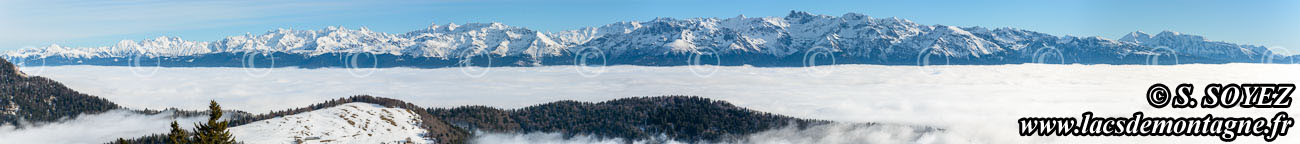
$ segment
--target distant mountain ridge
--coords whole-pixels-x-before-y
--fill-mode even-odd
[[[424,29],[403,33],[376,32],[363,28],[353,30],[340,27],[329,27],[319,30],[278,29],[261,34],[249,34],[208,42],[182,40],[177,37],[163,37],[138,41],[124,40],[112,46],[85,48],[70,48],[57,45],[6,52],[3,57],[23,59],[26,65],[132,65],[250,67],[449,67],[473,63],[484,66],[521,66],[593,64],[654,66],[699,64],[720,65],[791,66],[837,64],[883,64],[887,65],[1065,63],[1100,64],[1148,64],[1151,56],[1169,58],[1176,54],[1179,63],[1254,63],[1291,58],[1295,56],[1277,56],[1265,47],[1213,41],[1197,36],[1168,31],[1153,35],[1135,32],[1118,40],[1094,37],[1055,36],[1043,33],[1013,28],[960,27],[941,25],[924,25],[897,18],[876,18],[851,12],[838,17],[793,11],[784,17],[691,18],[687,19],[660,18],[648,21],[618,22],[602,26],[555,32],[544,32],[497,23],[481,23],[434,25]],[[834,63],[827,61],[811,62],[810,59],[834,59]]]

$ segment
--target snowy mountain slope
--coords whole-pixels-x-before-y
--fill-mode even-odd
[[[236,58],[201,59],[197,57],[241,55],[245,53],[280,53],[308,61],[330,60],[326,62],[299,62],[304,63],[339,63],[333,58],[311,59],[324,55],[349,55],[361,53],[399,57],[390,59],[430,58],[443,60],[485,55],[504,61],[500,63],[524,66],[548,57],[572,59],[579,52],[595,51],[611,59],[608,63],[643,65],[661,65],[665,59],[674,59],[691,54],[714,54],[735,59],[768,59],[779,62],[747,61],[743,64],[782,63],[802,59],[809,53],[831,53],[848,63],[881,64],[914,64],[920,54],[955,59],[967,64],[1001,64],[1034,62],[1046,50],[1061,57],[1059,63],[1135,64],[1165,47],[1190,62],[1199,63],[1256,62],[1271,52],[1261,46],[1235,44],[1208,40],[1200,36],[1169,32],[1152,35],[1136,32],[1118,40],[1094,37],[1056,36],[1032,31],[1010,28],[961,27],[941,25],[924,25],[897,18],[876,18],[852,12],[841,16],[818,15],[805,12],[793,11],[784,17],[691,18],[687,19],[659,18],[648,21],[619,22],[602,26],[555,32],[543,32],[497,23],[480,23],[432,25],[427,28],[400,34],[377,32],[362,28],[356,30],[339,27],[329,27],[319,30],[278,29],[261,34],[247,34],[210,42],[190,41],[169,37],[140,41],[123,41],[114,46],[83,48],[71,48],[53,45],[47,47],[6,52],[3,57],[32,59],[49,58],[50,65],[73,64],[111,65],[119,62],[106,59],[164,56],[186,59],[184,66],[229,66],[220,64],[209,64]],[[446,66],[446,61],[417,61],[395,66]]]
[[[238,140],[248,143],[292,143],[299,140],[310,143],[403,143],[407,142],[420,143],[434,143],[421,136],[426,133],[419,125],[419,117],[407,109],[385,107],[377,104],[354,102],[329,108],[249,123],[232,128],[231,131]]]

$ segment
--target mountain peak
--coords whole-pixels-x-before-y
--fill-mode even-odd
[[[293,29],[291,28],[278,28],[275,30],[269,31],[266,33],[288,33],[293,31]],[[251,35],[251,33],[246,33],[246,35]]]
[[[1156,37],[1164,39],[1176,39],[1190,41],[1208,41],[1208,39],[1207,39],[1202,36],[1189,34],[1185,34],[1178,32],[1166,30],[1152,37]]]
[[[1165,30],[1161,32],[1156,35],[1183,35],[1179,32],[1167,30]]]
[[[439,25],[435,22],[430,22],[429,26],[424,29],[427,30],[436,30],[442,26]]]
[[[810,17],[814,17],[818,15],[803,11],[797,11],[793,10],[785,17],[790,18],[797,18]]]
[[[847,13],[841,16],[841,18],[848,19],[863,19],[865,18],[867,19],[871,18],[867,15],[858,13],[853,13],[849,12],[851,13]]]
[[[459,27],[461,26],[454,23],[448,23],[446,27],[447,31],[452,31],[458,28]]]
[[[1144,32],[1140,31],[1136,31],[1128,34],[1119,39],[1120,41],[1127,42],[1140,43],[1147,40],[1151,38],[1152,36]]]
[[[145,41],[157,42],[174,41],[183,41],[183,39],[181,37],[177,36],[160,36],[153,39],[146,39]]]
[[[653,22],[668,22],[675,21],[676,19],[669,17],[657,17],[654,19],[650,21]]]
[[[491,23],[487,23],[489,27],[498,28],[504,28],[509,26],[504,24],[505,23],[495,22],[489,22]]]
[[[1150,37],[1150,35],[1142,31],[1136,31],[1129,34],[1133,36],[1146,37]]]

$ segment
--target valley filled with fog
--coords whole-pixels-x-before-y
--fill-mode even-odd
[[[1294,83],[1300,79],[1300,65],[1262,64],[1192,64],[1171,66],[1115,65],[1058,65],[1025,64],[1019,65],[945,66],[924,66],[836,65],[830,66],[774,68],[750,67],[653,67],[631,66],[587,67],[564,66],[418,69],[412,68],[349,69],[345,68],[302,69],[296,68],[253,69],[233,68],[181,68],[82,66],[21,67],[28,74],[48,77],[78,91],[105,98],[128,108],[143,109],[179,108],[197,110],[205,108],[209,99],[219,102],[225,108],[257,113],[295,108],[351,95],[369,95],[399,99],[425,107],[452,107],[466,105],[482,105],[506,108],[516,108],[560,100],[601,101],[624,97],[674,95],[691,95],[723,100],[751,109],[796,117],[849,122],[868,122],[941,128],[943,132],[920,134],[919,139],[896,135],[910,130],[906,128],[843,129],[836,127],[805,130],[782,129],[756,134],[754,141],[774,142],[787,141],[820,143],[847,140],[897,142],[899,137],[907,137],[901,141],[924,143],[1076,143],[1097,140],[1139,143],[1158,142],[1218,142],[1217,137],[1023,137],[1018,135],[1016,119],[1023,117],[1078,117],[1081,113],[1090,111],[1104,117],[1126,117],[1139,110],[1149,116],[1178,117],[1200,117],[1208,113],[1217,116],[1248,117],[1271,117],[1279,111],[1296,111],[1296,107],[1281,109],[1154,109],[1146,103],[1145,93],[1151,84],[1160,83],[1171,85],[1189,83],[1197,85],[1196,97],[1202,95],[1201,86],[1212,83]],[[476,141],[492,142],[551,140],[565,141],[551,134],[495,134],[482,136]],[[1260,137],[1241,137],[1236,142],[1263,143]],[[26,131],[0,130],[0,137],[15,136]],[[1297,137],[1284,137],[1274,143],[1298,142]],[[25,130],[46,132],[55,125]],[[155,117],[136,116],[140,121],[158,121]],[[824,134],[825,138],[809,139],[810,134]],[[148,130],[163,133],[162,125]],[[601,141],[589,139],[575,139],[579,142]]]

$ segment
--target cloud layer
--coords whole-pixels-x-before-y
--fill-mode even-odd
[[[84,143],[100,143],[109,142],[118,138],[137,138],[145,135],[167,133],[170,129],[170,123],[175,119],[183,128],[190,129],[195,122],[206,121],[206,117],[186,117],[174,118],[169,112],[153,115],[145,115],[121,109],[103,113],[83,115],[76,118],[55,123],[32,125],[25,125],[20,129],[11,125],[0,126],[0,135],[1,143],[31,144],[40,143],[61,143],[65,144]]]

